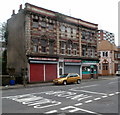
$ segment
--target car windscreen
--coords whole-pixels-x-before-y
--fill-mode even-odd
[[[64,75],[60,75],[60,78],[68,77],[66,76],[69,74],[62,74]]]

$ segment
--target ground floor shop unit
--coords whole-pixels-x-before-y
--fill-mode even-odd
[[[63,59],[59,58],[29,58],[28,69],[28,79],[30,83],[33,82],[43,82],[52,81],[54,79],[59,78],[60,75],[68,73],[78,73],[82,79],[96,78],[98,74],[97,71],[97,61],[85,61],[84,59],[84,61],[80,59],[71,59],[61,58]]]

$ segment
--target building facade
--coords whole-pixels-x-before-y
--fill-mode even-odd
[[[7,23],[8,31],[8,64],[8,68],[15,68],[15,75],[20,76],[21,76],[21,71],[23,67],[26,71],[26,75],[28,79],[29,82],[35,82],[50,81],[62,74],[67,73],[77,73],[81,75],[81,77],[86,78],[90,78],[92,74],[92,76],[97,77],[97,65],[98,61],[97,50],[97,35],[98,25],[93,23],[87,22],[80,19],[75,18],[52,11],[32,5],[33,4],[26,3],[24,8],[23,10],[21,4],[20,7],[19,11],[16,15],[14,10],[12,16],[8,21]]]
[[[115,65],[115,72],[116,74],[120,74],[120,46],[117,47],[117,51],[115,51],[114,58],[115,56],[115,60],[117,63]]]
[[[100,42],[102,40],[106,40],[113,44],[115,44],[115,37],[114,33],[109,32],[105,30],[98,30],[98,42]]]
[[[118,63],[118,51],[117,46],[116,46],[108,41],[107,40],[103,40],[99,42],[98,45],[98,50],[99,56],[100,58],[98,71],[99,75],[104,75],[102,76],[107,75],[105,76],[112,75],[116,75],[116,72],[118,68],[117,68],[119,64]]]

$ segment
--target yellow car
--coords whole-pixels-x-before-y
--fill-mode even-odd
[[[81,79],[83,79],[78,75],[80,74],[74,73],[70,73],[66,74],[60,75],[60,77],[56,79],[53,80],[53,83],[56,84],[64,84],[65,85],[69,83],[73,83],[77,82],[79,85],[81,83]]]

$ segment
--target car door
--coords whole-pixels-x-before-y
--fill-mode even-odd
[[[68,75],[67,82],[68,83],[76,82],[75,81],[74,76],[75,75],[72,74]]]

